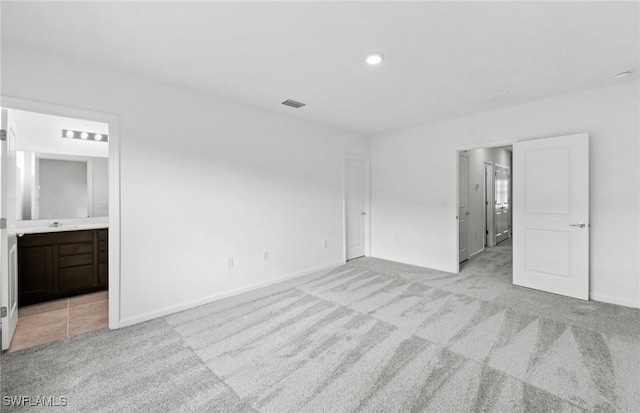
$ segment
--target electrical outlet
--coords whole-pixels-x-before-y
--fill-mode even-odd
[[[323,248],[328,248],[328,240],[324,240],[323,243]]]
[[[232,268],[234,265],[234,261],[233,257],[228,257],[226,261],[226,267],[228,268]]]
[[[264,251],[263,253],[262,251],[262,260],[265,261],[269,259],[269,255],[268,251]]]

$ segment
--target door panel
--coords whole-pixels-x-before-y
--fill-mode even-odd
[[[468,162],[468,157],[463,154],[459,154],[459,193],[458,197],[459,201],[459,211],[458,215],[459,225],[459,262],[463,262],[469,258],[468,243],[468,215],[470,215],[468,208],[468,179],[469,175]]]
[[[514,232],[514,284],[586,300],[589,298],[589,189],[588,134],[575,135],[514,143],[514,170],[523,172],[514,175]]]
[[[345,170],[345,192],[346,226],[346,256],[347,260],[365,256],[365,175],[365,160],[347,159]]]
[[[17,206],[16,197],[16,133],[7,110],[1,109],[1,129],[6,130],[6,141],[2,141],[0,145],[0,216],[7,218],[7,229],[0,229],[0,263],[1,305],[6,308],[7,316],[2,318],[2,349],[5,350],[9,348],[18,320],[17,261],[17,240],[15,230]]]
[[[509,192],[510,182],[510,175],[509,168],[503,167],[496,165],[494,175],[494,204],[495,240],[496,244],[508,238],[510,230],[510,196]]]

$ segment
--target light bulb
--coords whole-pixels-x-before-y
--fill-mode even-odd
[[[374,52],[366,55],[365,59],[368,64],[371,65],[376,65],[380,64],[383,60],[384,59],[384,55],[382,53],[378,52]]]
[[[101,141],[103,137],[101,134],[95,134],[95,136],[94,137],[96,141]]]
[[[65,132],[67,133],[65,134],[67,138],[74,138],[74,132],[69,130]]]
[[[86,140],[88,137],[88,133],[86,132],[82,132],[81,135],[81,139]]]

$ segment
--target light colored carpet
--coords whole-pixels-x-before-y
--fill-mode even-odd
[[[53,344],[2,355],[2,395],[66,396],[69,405],[61,411],[78,412],[248,412],[640,412],[640,311],[596,302],[586,302],[511,286],[511,247],[507,244],[492,248],[463,264],[460,276],[376,259],[358,259],[330,272],[302,278],[120,330],[93,332]],[[28,411],[48,411],[52,408],[33,408]]]

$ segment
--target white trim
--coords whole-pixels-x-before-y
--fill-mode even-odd
[[[483,247],[483,248],[477,251],[472,254],[470,254],[468,259],[470,259],[479,254],[485,251],[486,247]]]
[[[109,328],[115,329],[120,327],[120,297],[121,293],[120,286],[121,269],[120,262],[120,230],[120,119],[118,115],[68,107],[9,96],[0,96],[0,103],[2,107],[10,109],[21,110],[39,113],[107,123],[109,127],[109,252]]]
[[[161,317],[207,304],[244,293],[293,279],[313,274],[317,272],[334,269],[345,264],[343,260],[326,265],[314,268],[297,273],[291,274],[262,282],[257,283],[225,292],[205,297],[185,303],[146,313],[141,315],[126,319],[120,320],[120,327],[128,326]]]
[[[343,258],[346,263],[347,259],[347,238],[346,234],[347,230],[346,223],[346,164],[348,159],[363,161],[364,165],[365,207],[365,244],[365,257],[371,257],[371,165],[370,158],[355,155],[345,154],[343,162]]]
[[[640,303],[633,301],[635,300],[626,299],[607,295],[597,294],[590,293],[589,296],[590,299],[595,301],[612,304],[628,307],[635,308],[640,308]]]

